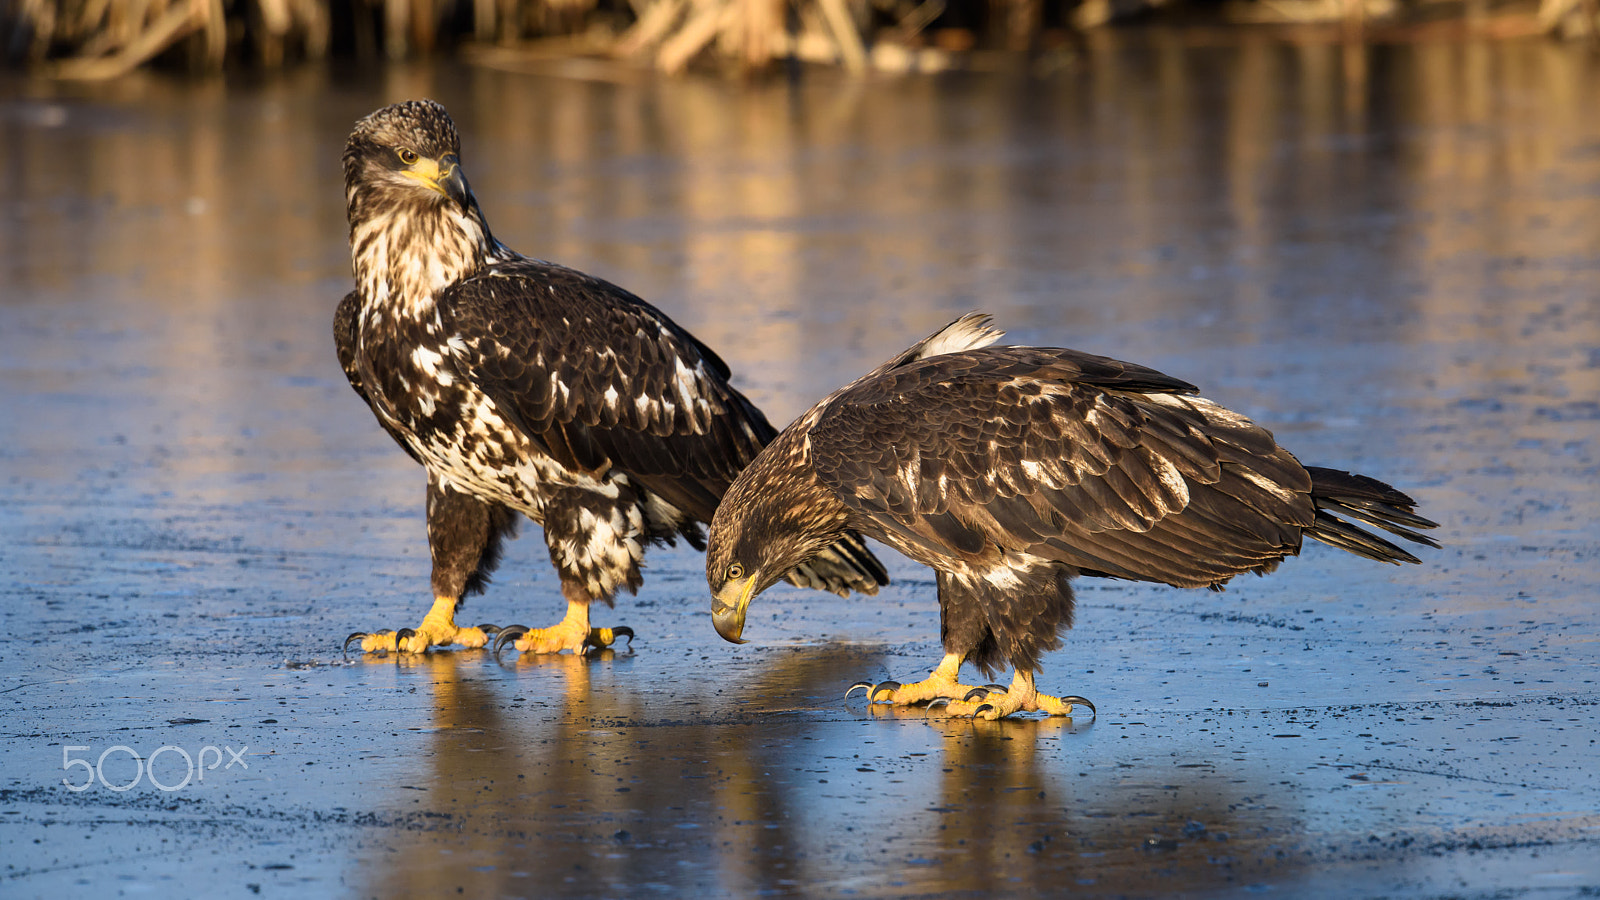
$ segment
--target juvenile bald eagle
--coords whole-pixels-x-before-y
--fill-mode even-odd
[[[1436,527],[1415,514],[1412,498],[1372,478],[1302,465],[1254,422],[1196,395],[1196,387],[1148,368],[1064,349],[988,346],[1001,336],[981,314],[965,316],[820,402],[785,430],[732,484],[713,520],[706,560],[715,626],[724,639],[740,642],[748,603],[786,571],[845,533],[873,536],[936,571],[945,659],[925,681],[905,685],[860,683],[872,702],[907,704],[949,699],[950,712],[996,718],[1021,710],[1065,714],[1083,698],[1040,695],[1033,680],[1042,653],[1060,647],[1060,634],[1073,623],[1072,577],[1086,575],[1218,589],[1240,572],[1270,573],[1309,536],[1376,561],[1417,563],[1416,556],[1334,515],[1338,513],[1427,546],[1439,545],[1411,529]],[[1004,661],[1017,671],[1009,689],[963,685],[957,678],[964,661],[989,674]]]
[[[357,123],[342,155],[356,289],[338,306],[334,326],[338,355],[351,384],[390,435],[427,471],[427,518],[434,604],[417,628],[350,635],[366,650],[422,651],[433,645],[482,646],[496,630],[495,650],[512,640],[520,651],[555,652],[608,645],[631,629],[590,628],[589,604],[641,586],[640,562],[646,544],[683,538],[703,550],[703,530],[728,484],[777,432],[756,407],[729,384],[729,369],[717,355],[660,311],[620,288],[577,271],[516,254],[493,238],[461,168],[457,130],[441,105],[415,100],[378,110]],[[465,594],[482,590],[519,512],[540,524],[569,609],[559,625],[542,629],[457,626],[454,618]],[[857,536],[841,532],[818,556],[782,574],[797,584],[834,591],[875,593],[888,576]]]

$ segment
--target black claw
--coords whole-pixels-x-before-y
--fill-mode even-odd
[[[1069,696],[1060,698],[1065,703],[1069,703],[1075,705],[1081,705],[1085,706],[1090,710],[1091,714],[1097,717],[1097,711],[1095,705],[1090,701],[1085,698],[1077,696]]]
[[[976,687],[971,690],[962,698],[963,702],[970,702],[974,699],[985,699],[991,691],[986,687]]]
[[[486,637],[491,637],[499,633],[501,630],[498,626],[488,623],[484,623],[477,626],[481,631],[483,631]]]
[[[986,703],[977,707],[973,712],[973,717],[977,718],[982,715],[982,713],[988,710],[992,710],[995,708],[990,704]]]
[[[634,637],[634,632],[630,627],[624,626],[619,626],[612,629],[613,633],[613,644],[617,638],[626,638],[628,642],[627,649],[631,651],[631,642]]]
[[[951,698],[941,696],[930,699],[926,705],[929,710],[937,706],[947,706],[951,702]]]
[[[997,684],[991,684],[993,683],[983,686],[992,692],[1004,694],[1008,692],[1008,686]]]
[[[352,642],[365,639],[369,634],[365,632],[352,632],[345,640],[342,647],[342,654],[347,656],[349,647]]]
[[[884,681],[873,686],[869,692],[869,701],[876,702],[877,695],[880,690],[886,689],[892,692],[897,691],[902,687],[902,683],[891,681]]]
[[[865,681],[860,681],[851,685],[844,696],[847,700],[857,689],[863,689],[867,691],[870,700],[872,683]]]
[[[416,636],[416,632],[410,628],[402,628],[395,632],[396,652],[404,652],[402,643],[405,639]]]
[[[505,644],[514,642],[526,634],[529,630],[527,626],[517,625],[512,625],[499,630],[494,642],[492,650],[493,655],[498,658]]]

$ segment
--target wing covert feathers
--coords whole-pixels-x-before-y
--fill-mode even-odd
[[[925,562],[953,554],[975,567],[991,564],[995,555],[1020,552],[1066,564],[1083,572],[1190,587],[1218,586],[1240,572],[1269,572],[1284,557],[1299,552],[1303,533],[1373,559],[1416,561],[1396,546],[1332,515],[1337,513],[1421,543],[1432,543],[1411,529],[1434,525],[1412,513],[1411,498],[1372,479],[1304,467],[1261,426],[1200,396],[1192,385],[1147,368],[1066,349],[993,347],[918,358],[910,352],[831,397],[812,419],[808,449],[819,479],[854,513],[851,522]]]
[[[539,440],[556,460],[573,469],[596,471],[612,465],[630,473],[669,502],[702,521],[709,521],[726,486],[777,432],[758,409],[728,383],[728,367],[716,354],[649,304],[604,281],[553,264],[524,260],[495,266],[451,288],[441,306],[446,327],[469,376],[527,434]]]
[[[343,298],[336,309],[333,326],[336,351],[342,368],[352,388],[370,408],[373,404],[364,385],[357,360],[357,337],[360,302],[359,293],[352,291]],[[423,462],[405,438],[380,414],[377,419],[388,435],[417,463]]]

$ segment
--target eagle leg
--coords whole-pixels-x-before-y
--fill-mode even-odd
[[[432,564],[431,586],[435,598],[432,608],[415,628],[351,634],[344,643],[346,649],[359,638],[363,652],[423,652],[433,646],[459,645],[468,648],[482,648],[499,629],[494,625],[458,628],[453,618],[467,595],[481,593],[500,560],[503,541],[516,533],[516,516],[510,509],[452,488],[430,471],[427,492],[426,517]]]
[[[977,692],[983,693],[986,689],[961,684],[958,678],[962,657],[958,654],[947,654],[937,668],[925,680],[906,684],[890,681],[873,684],[860,682],[850,688],[845,697],[849,697],[857,688],[865,688],[870,702],[900,705],[910,705],[955,697],[965,697]]]
[[[359,638],[363,652],[423,652],[432,646],[445,646],[456,644],[470,649],[484,647],[492,636],[501,630],[497,626],[490,624],[462,628],[455,624],[454,615],[460,600],[450,597],[437,597],[432,607],[418,626],[396,632],[387,630],[371,633],[356,632],[347,637],[344,645],[346,649]]]
[[[1084,698],[1075,696],[1058,697],[1039,693],[1035,686],[1033,672],[1018,670],[1010,687],[1002,691],[962,700],[952,700],[946,707],[950,715],[996,720],[1017,712],[1043,712],[1052,716],[1069,716],[1077,705],[1086,707],[1093,716],[1096,711],[1094,705]]]

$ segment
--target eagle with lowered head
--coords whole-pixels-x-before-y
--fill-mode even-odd
[[[1194,386],[1148,368],[1065,349],[990,345],[1002,335],[979,313],[958,320],[818,403],[769,444],[727,491],[712,523],[706,561],[715,627],[724,638],[740,643],[749,602],[790,569],[847,533],[871,536],[936,570],[944,659],[928,678],[912,684],[862,682],[871,703],[947,703],[951,712],[995,719],[1021,710],[1063,715],[1086,699],[1039,694],[1034,678],[1042,653],[1058,648],[1075,612],[1070,578],[1087,575],[1219,590],[1236,574],[1270,572],[1308,536],[1378,562],[1420,562],[1409,551],[1344,519],[1352,519],[1426,546],[1439,545],[1415,530],[1437,526],[1416,514],[1413,498],[1375,479],[1331,469],[1303,466],[1256,423],[1201,397]],[[958,677],[965,661],[990,674],[1004,662],[1016,669],[1011,687],[964,685]]]
[[[333,325],[338,355],[348,379],[384,428],[427,473],[427,529],[432,559],[433,606],[417,627],[349,635],[367,651],[419,652],[435,645],[483,646],[494,633],[497,652],[509,641],[523,652],[556,652],[608,646],[629,628],[591,628],[589,606],[640,586],[644,547],[682,537],[698,550],[722,493],[778,431],[729,381],[729,368],[715,353],[657,309],[612,284],[571,269],[516,254],[493,237],[462,169],[458,132],[442,105],[413,100],[380,109],[357,122],[343,153],[343,167],[356,289],[339,304]],[[564,620],[549,628],[458,626],[454,619],[465,595],[483,589],[520,514],[540,524],[568,606]],[[799,585],[834,591],[875,593],[888,575],[858,536],[844,532],[781,576]]]

